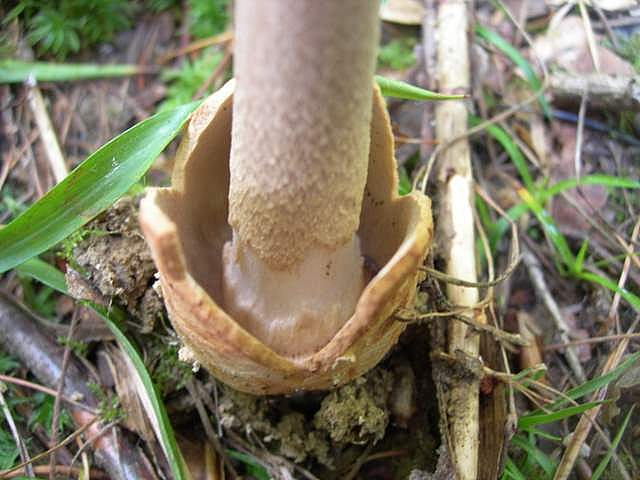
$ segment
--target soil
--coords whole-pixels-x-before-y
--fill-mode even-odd
[[[138,226],[138,200],[130,197],[125,197],[116,202],[112,207],[88,224],[82,234],[83,238],[73,246],[66,277],[69,289],[76,298],[86,298],[88,291],[93,292],[92,299],[104,304],[115,300],[140,321],[140,332],[145,333],[151,332],[157,319],[165,315],[163,303],[157,291],[154,287],[156,269],[147,246]]]

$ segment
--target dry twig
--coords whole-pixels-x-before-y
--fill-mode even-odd
[[[46,334],[36,320],[22,307],[18,305],[4,293],[0,291],[0,345],[8,352],[14,355],[43,383],[57,384],[61,376],[63,349],[52,341],[51,337]],[[70,408],[70,413],[79,430],[75,433],[86,431],[93,444],[96,459],[114,480],[138,480],[155,479],[155,474],[140,460],[135,448],[127,439],[120,435],[116,442],[110,436],[103,436],[94,440],[100,429],[99,417],[80,408]],[[82,396],[84,402],[93,407],[97,406],[97,401],[86,385],[86,374],[78,363],[70,359],[63,391],[66,397]]]
[[[523,248],[523,260],[526,266],[531,280],[536,291],[541,298],[552,318],[560,335],[562,342],[566,343],[570,341],[569,332],[569,328],[566,323],[558,306],[546,283],[542,269],[538,260],[527,248]],[[580,384],[586,381],[586,376],[574,348],[568,347],[566,350],[565,355],[573,373]]]
[[[34,477],[33,467],[31,464],[32,461],[29,456],[27,449],[14,421],[13,416],[4,396],[4,390],[6,389],[6,385],[2,384],[0,387],[0,404],[5,418],[8,424],[21,458],[22,462],[25,466],[24,474],[29,477]]]
[[[55,445],[57,441],[58,421],[60,412],[62,391],[64,387],[65,376],[71,353],[70,342],[72,340],[78,321],[78,311],[76,307],[73,313],[70,325],[69,324],[68,334],[62,361],[61,372],[53,407],[50,437],[51,437],[51,445]],[[55,451],[51,453],[49,465],[50,470],[49,479],[54,480],[55,474],[56,456]]]
[[[34,117],[37,126],[40,133],[40,137],[43,143],[44,150],[56,182],[57,183],[63,180],[68,174],[68,169],[61,150],[46,107],[41,93],[39,88],[34,84],[29,89],[27,96],[28,105]]]
[[[447,275],[467,281],[477,282],[473,206],[473,183],[469,147],[466,137],[467,111],[464,101],[438,103],[435,108],[436,136],[439,144],[432,156],[439,150],[438,188],[441,193],[441,206],[437,233],[441,247],[440,255],[445,259]],[[467,3],[460,1],[446,1],[440,3],[438,11],[437,78],[439,90],[444,92],[467,93],[470,88],[470,77],[468,43],[468,18]],[[450,439],[449,448],[455,470],[460,480],[474,480],[477,476],[478,445],[479,379],[475,379],[450,385],[446,393],[447,399],[438,399],[448,403],[450,414],[446,420]],[[479,335],[460,322],[453,322],[449,324],[448,347],[450,355],[460,351],[471,357],[477,357],[479,352]],[[479,292],[476,288],[448,284],[446,290],[450,303],[473,308],[479,303]],[[475,322],[481,324],[487,323],[483,310],[472,310]]]

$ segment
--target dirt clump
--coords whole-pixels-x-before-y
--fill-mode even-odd
[[[389,419],[388,401],[393,384],[393,377],[390,371],[381,368],[373,369],[368,375],[360,377],[338,389],[331,391],[323,400],[320,409],[314,417],[314,425],[317,429],[326,431],[333,442],[339,443],[363,444],[380,440],[384,435]]]
[[[221,424],[225,427],[243,431],[248,438],[255,434],[264,443],[275,446],[277,453],[299,463],[311,459],[329,468],[335,467],[335,459],[346,447],[379,441],[384,435],[390,418],[388,402],[394,378],[390,371],[380,367],[337,389],[324,394],[314,411],[299,412],[295,410],[294,402],[288,397],[259,397],[241,393],[224,386],[218,409]],[[317,399],[309,401],[309,396],[301,403],[317,405]]]
[[[66,278],[70,291],[78,297],[87,298],[108,305],[114,298],[134,316],[142,320],[141,331],[146,332],[151,331],[156,319],[164,314],[164,307],[156,290],[152,288],[156,271],[150,252],[140,231],[138,223],[138,200],[130,197],[126,197],[121,199],[105,212],[89,223],[75,235],[74,244],[69,247],[68,266]]]

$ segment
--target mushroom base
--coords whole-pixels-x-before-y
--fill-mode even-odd
[[[433,233],[430,200],[418,191],[399,197],[393,139],[386,107],[378,88],[374,85],[368,171],[357,235],[363,256],[374,274],[359,296],[353,312],[338,329],[320,348],[307,354],[289,354],[276,351],[224,307],[222,258],[225,244],[233,240],[233,233],[228,221],[229,163],[234,81],[205,100],[192,116],[177,153],[171,188],[151,189],[140,205],[140,222],[159,272],[165,303],[175,330],[197,361],[219,379],[239,390],[256,394],[280,394],[303,390],[327,389],[340,385],[362,374],[376,365],[397,341],[406,324],[395,319],[394,312],[412,303],[420,276],[419,269],[430,247]],[[305,341],[305,332],[288,336],[292,348]],[[320,290],[317,280],[310,280],[308,285],[296,285],[297,289]],[[232,243],[225,255],[234,255]],[[355,279],[359,289],[364,281]]]
[[[360,243],[356,234],[348,244],[333,249],[318,247],[308,250],[305,259],[289,270],[276,270],[258,257],[250,246],[244,245],[235,234],[233,240],[223,247],[223,307],[241,326],[279,354],[293,357],[315,353],[328,343],[353,314],[365,283]]]

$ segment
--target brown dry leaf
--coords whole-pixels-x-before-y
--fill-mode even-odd
[[[420,25],[424,16],[425,11],[421,1],[415,0],[389,0],[380,7],[380,18],[385,21],[395,23],[407,25]]]
[[[517,17],[520,18],[522,8],[526,8],[525,16],[524,18],[528,19],[540,17],[547,15],[549,12],[549,7],[545,1],[530,1],[524,2],[521,0],[505,0],[504,2],[509,11]]]
[[[544,120],[539,116],[531,116],[529,120],[529,125],[530,145],[537,157],[539,161],[541,171],[546,176],[548,176],[550,172],[550,164],[549,153],[551,149],[550,146],[550,136],[548,133]]]
[[[519,364],[521,371],[543,363],[543,357],[538,343],[539,331],[539,327],[535,324],[535,320],[526,311],[519,311],[517,315],[518,331],[523,340],[527,341],[530,345],[521,347],[519,358]],[[539,381],[545,381],[544,376]]]
[[[553,133],[557,143],[561,145],[560,151],[554,150],[551,155],[551,176],[554,181],[575,177],[575,168],[574,163],[576,143],[576,130],[575,126],[554,123],[552,127]],[[552,208],[552,215],[561,230],[565,233],[580,235],[591,228],[589,223],[585,217],[579,214],[570,202],[561,195],[554,197]],[[576,189],[567,190],[567,195],[571,197],[573,202],[579,206],[586,214],[594,214],[603,209],[606,204],[608,196],[606,188],[600,185],[584,185]]]
[[[188,439],[183,436],[178,436],[177,441],[191,475],[192,480],[221,480],[225,477],[221,473],[222,468],[220,458],[211,444],[206,440]]]
[[[138,394],[135,389],[137,383],[134,379],[135,372],[131,371],[133,368],[120,349],[109,346],[105,352],[104,358],[107,363],[122,407],[126,413],[124,424],[127,428],[139,434],[146,443],[155,442],[155,437],[153,429],[144,410]]]
[[[570,15],[561,20],[556,26],[534,40],[534,48],[536,52],[545,63],[551,63],[571,73],[594,73],[593,61],[589,49],[584,23],[580,16]],[[600,60],[600,72],[604,74],[631,76],[635,73],[631,64],[601,45],[601,37],[595,34],[597,54]]]

